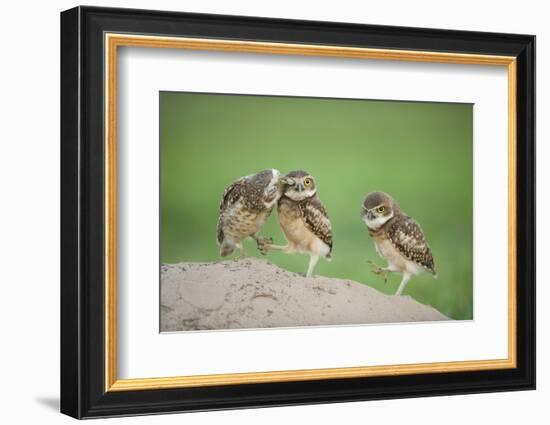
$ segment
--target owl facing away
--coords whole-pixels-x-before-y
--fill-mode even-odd
[[[256,235],[266,222],[282,193],[282,184],[279,171],[275,169],[268,169],[238,179],[225,189],[220,202],[217,229],[217,241],[220,247],[220,255],[223,257],[231,255],[238,248],[240,252],[240,256],[244,256],[244,248],[242,242],[246,237],[251,237],[257,241],[262,240]]]
[[[421,227],[415,220],[404,213],[394,199],[384,192],[373,192],[368,194],[362,205],[361,216],[368,228],[368,232],[374,243],[378,254],[388,262],[388,266],[384,268],[376,266],[372,262],[374,272],[384,276],[385,281],[388,272],[395,272],[402,273],[402,280],[395,295],[401,295],[411,277],[425,271],[430,273],[437,277],[431,249],[426,240]]]

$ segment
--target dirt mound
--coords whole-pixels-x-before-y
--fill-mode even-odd
[[[262,259],[249,258],[241,260],[233,260],[211,263],[181,263],[161,266],[161,331],[177,331],[282,327],[428,321],[450,320],[434,308],[419,303],[410,297],[386,295],[359,282],[318,276],[309,278],[284,270]]]

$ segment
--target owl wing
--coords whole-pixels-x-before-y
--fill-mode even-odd
[[[244,184],[246,177],[242,177],[234,182],[229,186],[225,190],[222,195],[221,200],[219,207],[219,211],[217,227],[217,239],[220,244],[223,241],[224,237],[223,229],[224,211],[228,210],[232,206],[243,197]]]
[[[333,241],[331,224],[328,215],[324,206],[318,198],[316,197],[306,202],[300,204],[300,209],[307,228],[316,236],[329,246],[330,250],[328,256],[330,258],[332,253]]]
[[[244,184],[246,177],[242,177],[237,180],[225,189],[222,195],[219,210],[220,214],[224,210],[225,210],[231,206],[241,198],[243,194]]]
[[[436,273],[434,262],[431,250],[425,239],[423,232],[420,226],[415,220],[410,217],[405,216],[396,220],[390,225],[387,233],[392,244],[404,257],[419,264],[434,274]]]

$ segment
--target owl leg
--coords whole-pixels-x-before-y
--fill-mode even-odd
[[[319,256],[317,255],[310,255],[310,259],[308,269],[306,275],[306,277],[311,277],[313,273],[313,271],[319,259]]]
[[[265,245],[271,244],[273,243],[273,239],[270,237],[261,237],[256,234],[254,234],[250,236],[252,239],[256,241],[259,250],[260,249],[261,251],[261,247]]]
[[[395,295],[401,295],[406,285],[410,279],[412,274],[405,272],[403,273],[403,277],[398,289]]]
[[[236,259],[240,259],[245,258],[245,253],[244,246],[242,243],[238,243],[237,245],[236,243],[236,247],[239,251],[239,253]]]
[[[277,251],[289,254],[295,252],[295,248],[294,250],[289,244],[283,246],[281,245],[274,245],[270,243],[260,242],[258,242],[258,248],[263,255],[266,255],[268,251]]]

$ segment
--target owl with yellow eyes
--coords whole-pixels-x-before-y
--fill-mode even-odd
[[[374,243],[378,254],[388,262],[388,266],[384,268],[375,265],[371,262],[374,272],[384,276],[385,281],[388,272],[395,272],[402,273],[402,280],[395,295],[401,295],[411,277],[425,271],[430,273],[437,277],[431,249],[426,240],[421,227],[415,220],[404,213],[394,199],[389,195],[383,192],[373,192],[368,194],[362,205],[361,216],[368,228],[368,232]]]
[[[264,254],[272,250],[279,251],[289,254],[297,252],[309,254],[310,258],[306,277],[311,277],[320,257],[330,261],[332,254],[333,241],[331,223],[325,208],[317,193],[317,186],[314,178],[307,172],[299,170],[290,172],[280,179],[283,184],[283,191],[277,206],[278,220],[287,241],[287,245],[274,245],[265,239],[258,242],[258,248]]]

